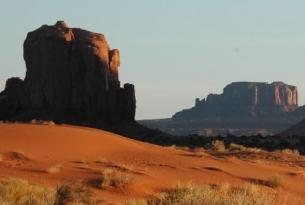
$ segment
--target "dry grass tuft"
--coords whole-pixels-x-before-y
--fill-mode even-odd
[[[18,179],[12,178],[8,178],[10,179],[2,179],[0,182],[0,204],[3,205],[53,205],[55,200],[55,190],[42,187],[35,185],[30,184],[25,180]]]
[[[89,189],[81,183],[62,185],[56,190],[51,188],[47,188],[40,186],[32,184],[25,180],[12,178],[0,180],[0,205],[95,205],[99,204],[99,203],[91,199],[91,193]]]
[[[299,156],[300,154],[298,150],[294,149],[285,149],[278,151],[278,152],[290,155],[294,155]]]
[[[155,199],[147,201],[130,201],[125,203],[125,205],[298,205],[302,204],[302,202],[289,196],[283,196],[283,194],[277,194],[273,192],[269,192],[261,189],[256,185],[250,184],[246,185],[242,188],[233,188],[227,184],[217,186],[195,186],[191,185],[183,186],[178,186],[172,189],[168,190],[161,194]]]
[[[231,185],[228,183],[223,183],[221,184],[220,184],[215,187],[219,193],[223,194],[227,194],[231,189]]]
[[[211,145],[210,149],[212,149],[212,150],[221,152],[226,151],[226,149],[223,141],[217,140],[216,140],[212,142]]]
[[[284,178],[282,176],[278,175],[272,175],[274,176],[270,176],[267,180],[266,182],[268,186],[273,187],[271,188],[275,188],[280,187],[284,185]]]
[[[144,200],[130,200],[132,201],[128,201],[123,205],[148,205],[148,203]]]
[[[50,174],[59,173],[61,170],[63,166],[61,164],[57,164],[57,165],[52,166],[46,169],[46,172]]]
[[[124,172],[109,168],[107,168],[100,172],[101,176],[102,174],[102,179],[96,185],[97,187],[102,188],[113,187],[117,188],[121,188],[126,186],[131,183],[134,177],[133,174]]]
[[[131,165],[127,164],[119,164],[115,166],[116,168],[124,172],[132,172],[136,169]]]
[[[167,148],[173,150],[177,149],[176,145],[170,145],[172,146],[168,146]]]
[[[245,147],[245,146],[233,143],[230,143],[228,147],[228,150],[231,152],[246,152],[257,153],[262,151],[262,149],[258,148],[253,148]]]
[[[92,195],[90,189],[82,183],[75,183],[73,184],[66,184],[59,187],[56,192],[56,197],[54,205],[66,205],[66,204],[70,205],[74,204],[81,205],[93,205],[98,204],[98,203],[92,200],[91,197]]]

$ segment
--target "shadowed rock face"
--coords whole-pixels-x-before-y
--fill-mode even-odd
[[[300,136],[305,137],[305,120],[302,120],[302,121],[293,126],[281,133],[278,135],[285,136]]]
[[[289,112],[293,111],[298,108],[298,95],[297,88],[280,82],[275,82],[271,84],[263,83],[241,82],[235,82],[225,87],[223,93],[219,95],[213,94],[208,95],[207,99],[200,100],[196,98],[195,107],[177,113],[172,117],[175,119],[190,119],[214,117],[234,117],[247,116],[251,117],[256,116],[267,116]]]
[[[53,26],[44,25],[34,31],[29,32],[24,43],[24,58],[26,65],[26,75],[24,81],[17,78],[12,78],[7,81],[5,90],[1,93],[0,102],[0,118],[3,120],[18,120],[45,119],[67,121],[76,121],[101,122],[114,124],[124,122],[134,122],[136,105],[134,85],[126,84],[121,89],[118,75],[120,63],[120,55],[117,49],[111,50],[104,36],[104,35],[83,30],[79,28],[69,28],[66,22],[59,21]]]

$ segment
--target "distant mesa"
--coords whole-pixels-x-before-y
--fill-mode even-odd
[[[136,107],[135,90],[133,84],[126,84],[121,88],[119,78],[120,54],[119,49],[110,49],[107,41],[104,35],[77,28],[70,28],[66,22],[62,21],[58,21],[55,25],[44,25],[37,29],[28,33],[23,45],[24,51],[24,58],[26,66],[26,75],[24,80],[17,78],[11,78],[7,80],[5,88],[0,95],[0,120],[29,120],[33,119],[52,120],[61,122],[86,123],[90,125],[111,124],[117,124],[129,122],[134,122]]]
[[[298,91],[296,86],[288,85],[282,82],[274,82],[270,84],[261,82],[233,82],[225,87],[222,94],[209,94],[206,99],[195,99],[195,105],[191,108],[182,110],[174,114],[172,118],[168,119],[154,120],[144,120],[139,122],[151,128],[157,128],[174,135],[183,135],[196,134],[208,136],[227,135],[257,135],[255,134],[268,135],[277,134],[303,119],[305,115],[305,108],[298,105]]]
[[[209,94],[206,99],[200,100],[196,99],[194,107],[177,113],[173,116],[173,119],[189,119],[217,117],[232,117],[247,116],[251,117],[260,116],[268,116],[276,114],[280,114],[293,111],[298,108],[298,94],[297,87],[295,86],[288,85],[282,82],[274,82],[270,84],[266,83],[252,82],[235,82],[225,87],[222,94]]]

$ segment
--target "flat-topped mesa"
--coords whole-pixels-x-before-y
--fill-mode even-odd
[[[234,82],[225,87],[222,94],[209,94],[206,99],[200,100],[197,98],[193,108],[176,113],[173,117],[175,119],[182,119],[215,117],[219,117],[258,116],[265,116],[284,113],[294,111],[298,106],[298,94],[297,87],[286,84],[282,82],[274,82],[270,84],[257,82]]]
[[[14,119],[28,119],[35,118],[56,119],[60,120],[71,119],[78,121],[99,121],[109,123],[129,122],[134,121],[135,109],[135,97],[134,86],[129,84],[121,88],[119,78],[120,55],[118,49],[111,50],[104,35],[88,31],[78,28],[70,28],[66,22],[62,21],[58,21],[54,26],[44,25],[37,29],[28,33],[24,43],[24,58],[26,65],[26,74],[23,84],[23,95],[17,98],[22,100],[20,105],[10,108],[9,118]],[[3,107],[0,111],[0,119],[7,118],[2,116]],[[1,98],[5,98],[7,92],[3,92]]]

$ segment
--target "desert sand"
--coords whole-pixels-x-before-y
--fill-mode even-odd
[[[295,175],[293,173],[305,172],[305,157],[280,154],[276,155],[263,153],[241,153],[231,154],[206,152],[208,151],[197,152],[187,149],[180,149],[173,147],[163,147],[137,141],[108,132],[96,129],[64,125],[48,125],[16,124],[0,123],[0,152],[2,156],[0,163],[0,178],[14,177],[25,179],[33,183],[55,187],[67,182],[88,181],[99,179],[100,175],[99,171],[108,168],[116,169],[132,174],[134,179],[130,184],[123,188],[112,188],[102,189],[91,187],[95,198],[115,204],[131,199],[144,199],[152,197],[156,194],[179,183],[210,184],[230,183],[234,186],[240,186],[246,183],[256,183],[264,189],[273,189],[263,184],[267,178],[276,174],[283,176],[285,180],[283,187],[277,189],[297,197],[305,198],[305,176]],[[47,171],[55,167],[55,171]]]

